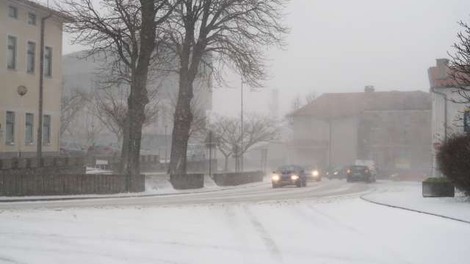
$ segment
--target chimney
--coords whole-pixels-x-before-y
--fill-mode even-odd
[[[436,64],[438,71],[439,76],[437,76],[438,78],[443,79],[447,78],[448,76],[448,70],[449,60],[444,58],[440,58],[442,59],[436,59]]]
[[[364,92],[367,93],[371,93],[375,91],[375,89],[373,85],[367,85],[366,87],[365,85]]]

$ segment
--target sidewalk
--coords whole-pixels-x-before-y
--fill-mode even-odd
[[[364,195],[360,198],[367,201],[387,206],[414,211],[416,212],[430,214],[463,222],[470,223],[470,197],[466,197],[462,194],[456,191],[456,197],[452,198],[422,198],[421,183],[413,182],[387,182],[377,187],[377,190],[372,193]]]

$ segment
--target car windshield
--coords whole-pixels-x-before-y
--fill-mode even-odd
[[[302,167],[295,165],[285,165],[287,166],[282,166],[277,169],[277,171],[282,173],[295,172],[301,171],[303,170]]]
[[[355,172],[361,172],[369,169],[368,168],[367,166],[350,166],[349,169]]]

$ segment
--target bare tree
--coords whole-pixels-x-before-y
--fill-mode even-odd
[[[125,143],[122,148],[122,162],[125,166],[127,176],[127,187],[130,188],[130,178],[139,174],[140,168],[139,163],[142,134],[142,128],[145,121],[145,107],[149,101],[147,87],[148,75],[151,62],[158,51],[161,26],[167,19],[172,12],[178,0],[103,0],[96,6],[92,0],[64,0],[61,11],[75,20],[66,29],[75,36],[74,42],[91,47],[88,53],[89,56],[100,53],[107,55],[118,65],[122,65],[126,67],[116,67],[117,71],[125,70],[125,72],[119,72],[117,76],[128,76],[130,83],[130,91],[127,101],[128,108],[126,120]]]
[[[70,95],[64,95],[61,99],[61,117],[60,132],[61,138],[67,131],[69,134],[73,134],[73,130],[70,130],[70,127],[74,122],[77,115],[85,106],[88,99],[89,95],[83,92],[81,92],[75,88],[70,93]]]
[[[221,152],[225,159],[224,168],[225,171],[228,171],[228,162],[229,158],[233,155],[233,151],[234,149],[232,144],[235,140],[231,137],[236,137],[235,134],[240,131],[240,126],[236,119],[232,118],[218,116],[215,118],[213,123],[211,123],[211,128],[216,138],[217,145],[217,149]]]
[[[256,144],[263,142],[268,142],[276,139],[279,134],[278,128],[274,121],[264,116],[251,115],[246,119],[244,121],[243,135],[241,132],[240,125],[240,120],[237,118],[223,117],[219,116],[215,118],[213,123],[211,123],[211,128],[216,137],[217,145],[218,150],[224,155],[225,161],[225,170],[228,170],[228,159],[232,156],[239,157],[245,153]]]
[[[458,93],[462,96],[464,100],[458,103],[470,103],[470,25],[460,20],[459,24],[463,30],[457,34],[458,42],[453,43],[454,53],[449,55],[451,59],[449,75],[453,80],[455,86],[459,88]]]
[[[315,91],[312,91],[308,93],[305,97],[305,103],[306,105],[312,103],[317,97],[317,95]]]
[[[127,124],[127,118],[128,112],[127,99],[129,95],[129,86],[125,83],[108,83],[98,88],[93,99],[92,103],[95,109],[94,113],[101,122],[110,132],[114,134],[117,140],[118,144],[123,144],[124,131]],[[145,107],[145,119],[143,125],[144,128],[156,120],[158,113],[159,100],[158,99],[158,87],[152,87],[148,89],[149,102]]]
[[[191,101],[193,97],[193,84],[201,65],[220,70],[226,65],[240,72],[243,77],[243,81],[253,86],[261,86],[260,81],[264,79],[266,75],[263,52],[267,47],[275,45],[282,46],[284,34],[288,31],[281,23],[283,17],[281,13],[287,0],[182,0],[174,12],[168,28],[171,41],[169,46],[179,59],[178,71],[179,75],[179,90],[175,113],[169,174],[186,174],[186,158],[187,148],[193,117],[191,110]],[[213,70],[214,75],[218,80],[222,80],[222,75]]]

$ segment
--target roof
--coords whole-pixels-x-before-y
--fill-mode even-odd
[[[291,114],[292,117],[304,116],[315,117],[323,119],[347,117],[354,116],[366,111],[383,111],[406,110],[431,110],[431,94],[421,91],[389,91],[387,92],[370,92],[348,93],[327,93],[320,96],[307,105],[303,107]]]
[[[34,1],[28,0],[10,0],[10,2],[29,7],[43,12],[47,14],[50,14],[59,19],[63,22],[70,23],[68,22],[73,22],[73,18],[63,13],[43,5]]]

